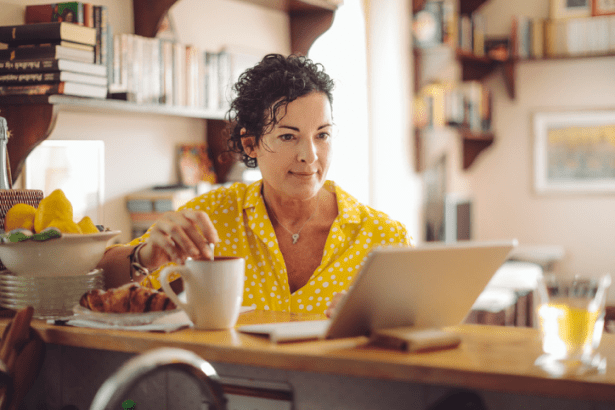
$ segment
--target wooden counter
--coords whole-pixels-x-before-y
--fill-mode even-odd
[[[367,338],[362,337],[334,340],[310,341],[275,345],[263,337],[239,333],[235,330],[206,332],[186,329],[168,334],[136,331],[104,330],[51,325],[34,319],[33,324],[47,343],[67,346],[135,353],[163,346],[174,346],[192,351],[209,361],[260,367],[372,378],[531,395],[595,401],[615,401],[615,335],[604,334],[600,352],[609,359],[606,374],[578,378],[557,379],[548,377],[532,364],[540,354],[539,336],[536,329],[471,325],[463,325],[450,329],[462,335],[462,344],[456,349],[410,354],[369,345]],[[304,316],[281,313],[255,311],[242,314],[238,324],[245,324],[321,318],[317,316]],[[9,320],[1,319],[0,330]]]

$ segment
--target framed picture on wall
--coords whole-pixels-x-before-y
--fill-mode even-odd
[[[591,16],[592,12],[592,0],[550,0],[550,19],[560,19]]]
[[[615,15],[615,0],[592,0],[592,16]]]
[[[608,110],[540,112],[533,114],[534,150],[534,176],[535,188],[538,193],[615,192],[615,109]]]

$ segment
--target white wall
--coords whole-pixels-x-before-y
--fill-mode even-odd
[[[411,100],[412,96],[411,39],[410,29],[411,13],[410,0],[366,0],[368,60],[368,72],[370,127],[370,205],[387,213],[392,217],[404,223],[415,240],[420,239],[421,233],[420,223],[421,209],[421,181],[414,171],[414,160]]]
[[[516,100],[508,98],[500,73],[495,74],[486,81],[494,93],[494,127],[496,139],[492,147],[483,152],[467,174],[475,199],[476,223],[475,228],[476,238],[482,240],[517,237],[522,245],[559,245],[565,249],[566,256],[556,269],[563,273],[600,275],[605,272],[615,273],[615,193],[597,194],[555,194],[543,195],[535,193],[533,186],[533,140],[530,115],[535,111],[561,109],[615,108],[615,58],[598,58],[523,62],[517,65]],[[526,14],[533,17],[546,17],[548,13],[548,0],[521,0],[514,2],[506,0],[492,0],[483,7],[489,32],[500,34],[508,31],[512,14]],[[611,288],[610,301],[615,300],[615,289]]]

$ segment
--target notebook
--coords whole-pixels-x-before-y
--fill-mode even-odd
[[[376,248],[370,253],[347,294],[340,302],[332,318],[323,320],[246,325],[237,327],[240,332],[267,335],[272,342],[277,342],[323,338],[329,339],[364,335],[369,336],[374,330],[410,326],[420,329],[438,329],[459,324],[469,312],[472,306],[498,268],[505,262],[510,252],[517,244],[516,240],[492,242],[481,242],[469,241],[450,244],[440,243],[429,243],[413,247],[392,247]]]

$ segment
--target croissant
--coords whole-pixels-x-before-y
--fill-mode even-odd
[[[150,288],[143,287],[134,283],[130,283],[120,287],[103,291],[99,289],[91,290],[82,295],[79,302],[81,306],[96,312],[117,313],[136,313],[172,310],[177,308],[174,302],[165,294]]]

